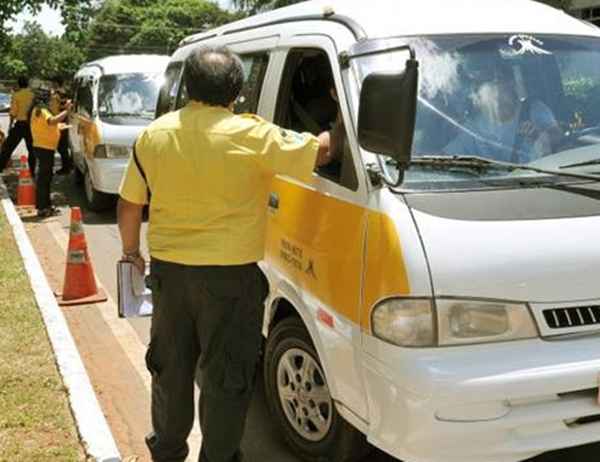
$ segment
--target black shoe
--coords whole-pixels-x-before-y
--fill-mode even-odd
[[[57,208],[53,207],[49,207],[44,209],[38,210],[37,215],[38,218],[46,218],[60,214],[60,212]]]
[[[63,167],[56,171],[56,174],[59,175],[68,175],[71,171],[73,169],[69,168],[65,168]]]

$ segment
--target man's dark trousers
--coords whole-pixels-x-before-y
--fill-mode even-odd
[[[38,210],[48,209],[51,205],[50,194],[51,185],[53,174],[54,157],[55,151],[35,147],[33,151],[39,164],[39,170],[36,179],[36,205]]]
[[[72,167],[72,160],[69,153],[69,145],[68,130],[64,129],[66,130],[61,130],[59,144],[57,150],[59,152],[61,159],[61,170],[66,171],[70,171]]]
[[[266,278],[256,264],[233,266],[187,266],[153,259],[151,263],[151,279],[153,299],[153,309],[150,345],[146,355],[147,366],[152,375],[152,419],[154,431],[146,440],[155,462],[183,462],[188,454],[187,438],[192,428],[194,416],[194,377],[198,358],[202,375],[202,385],[199,408],[200,427],[203,435],[199,462],[236,462],[241,460],[240,444],[254,385],[261,341],[261,327],[264,303],[268,290]]]
[[[2,147],[0,154],[0,171],[2,171],[6,166],[14,150],[21,141],[21,140],[25,140],[26,146],[28,153],[28,162],[30,171],[33,177],[35,173],[36,162],[35,155],[33,151],[32,141],[32,137],[29,123],[25,121],[16,121],[13,126],[9,131],[8,135]]]

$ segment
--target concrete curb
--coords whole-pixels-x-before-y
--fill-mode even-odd
[[[70,405],[87,455],[97,462],[120,462],[121,458],[112,434],[98,402],[90,381],[63,314],[57,303],[23,225],[12,202],[8,197],[5,185],[0,177],[0,199],[11,227],[25,266],[36,300],[44,321],[54,352],[58,368],[68,392]]]

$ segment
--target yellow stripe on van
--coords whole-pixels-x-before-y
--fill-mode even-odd
[[[409,292],[408,284],[399,242],[393,222],[384,215],[282,179],[276,178],[270,190],[277,195],[279,205],[277,209],[269,208],[265,257],[267,263],[284,274],[300,293],[310,293],[329,308],[356,324],[368,329],[371,308],[374,302],[388,295]],[[365,274],[365,300],[361,302],[361,286],[364,261],[369,267]],[[368,223],[369,236],[366,248],[367,253],[365,261],[365,235]]]
[[[406,296],[410,294],[410,286],[404,261],[401,245],[396,226],[390,217],[381,213],[369,210],[368,215],[368,235],[366,247],[364,290],[363,312],[361,318],[361,325],[364,330],[370,330],[370,320],[372,307],[380,300],[395,296]]]

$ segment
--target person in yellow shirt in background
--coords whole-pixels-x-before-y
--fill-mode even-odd
[[[25,140],[28,153],[28,160],[29,166],[32,176],[35,176],[35,169],[36,163],[32,148],[32,142],[29,121],[29,114],[34,97],[34,93],[29,87],[29,80],[25,77],[19,77],[18,82],[19,90],[13,93],[11,101],[10,114],[9,130],[7,138],[0,152],[0,172],[5,168],[14,150],[22,140]]]
[[[67,95],[64,89],[64,80],[60,77],[56,77],[52,79],[53,86],[50,95],[49,109],[53,115],[57,115],[63,111],[68,100]],[[72,169],[72,161],[69,150],[68,130],[61,130],[60,138],[58,146],[58,151],[61,158],[61,168],[55,174],[62,175],[69,174]]]
[[[38,217],[43,218],[53,215],[57,211],[51,206],[50,193],[50,188],[53,174],[54,156],[59,144],[60,136],[60,129],[59,124],[67,118],[72,103],[67,102],[64,110],[53,116],[48,107],[50,93],[44,90],[40,90],[36,96],[31,112],[30,122],[34,155],[39,163],[39,170],[36,180],[36,203],[38,211]]]

